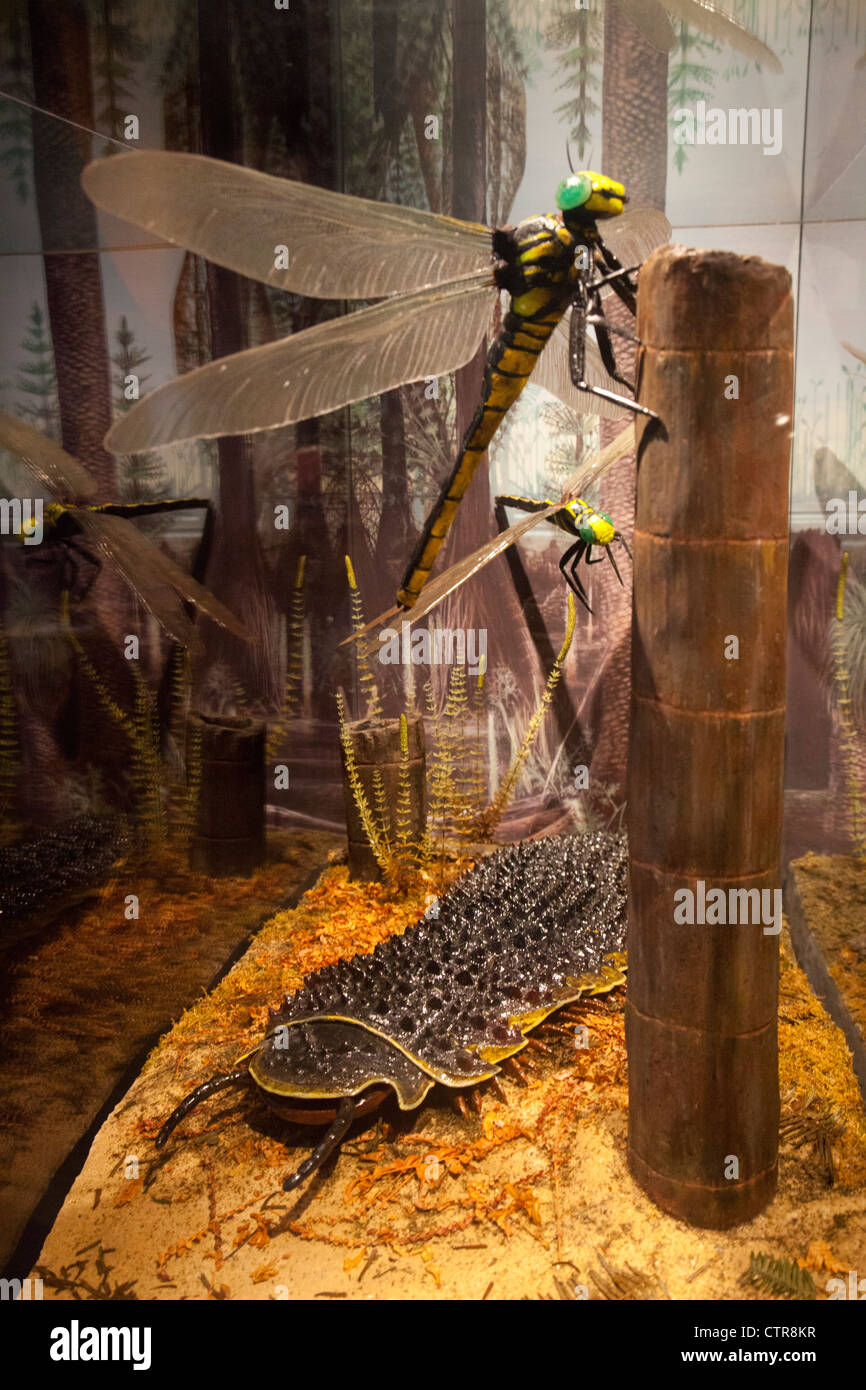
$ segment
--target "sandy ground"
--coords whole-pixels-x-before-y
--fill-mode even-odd
[[[351,950],[359,932],[357,908],[346,885],[342,910],[319,887],[294,912],[278,914],[212,995],[195,1006],[161,1042],[143,1072],[101,1130],[36,1263],[46,1298],[213,1299],[357,1298],[452,1299],[569,1297],[585,1288],[588,1297],[727,1299],[768,1296],[740,1282],[753,1252],[804,1262],[822,1298],[830,1275],[866,1265],[866,1124],[844,1039],[819,1006],[785,944],[781,987],[780,1077],[787,1116],[799,1116],[800,1130],[781,1148],[779,1196],[757,1220],[727,1233],[696,1231],[658,1211],[631,1180],[625,1161],[627,1091],[622,1002],[616,993],[589,1006],[590,1048],[577,1051],[571,1038],[555,1037],[528,1086],[506,1081],[508,1105],[482,1090],[480,1114],[464,1120],[439,1088],[419,1111],[360,1121],[339,1154],[298,1193],[284,1194],[279,1183],[311,1147],[311,1131],[288,1126],[245,1093],[223,1092],[190,1117],[158,1155],[151,1138],[179,1096],[241,1053],[262,1031],[265,1006],[312,968]],[[393,908],[379,902],[364,926],[364,949],[417,917],[417,902]],[[831,1106],[838,1126],[832,1145],[836,1181],[829,1185],[826,1158],[813,1144],[814,1115]]]
[[[809,854],[791,864],[802,905],[811,931],[821,949],[827,967],[853,1020],[866,1042],[866,860],[858,860],[850,856]]]
[[[34,937],[4,975],[0,1041],[0,1266],[9,1258],[26,1223],[60,1165],[83,1136],[137,1057],[209,986],[234,951],[327,860],[329,852],[341,842],[334,836],[311,831],[290,835],[278,831],[269,836],[269,861],[249,878],[215,881],[187,870],[176,855],[154,855],[146,865],[123,865],[83,907],[65,909],[40,936]],[[125,920],[124,902],[131,891],[139,897],[139,921]]]

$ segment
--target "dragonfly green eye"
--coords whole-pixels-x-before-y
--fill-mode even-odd
[[[570,211],[583,206],[590,198],[593,190],[592,179],[585,173],[576,173],[562,180],[557,188],[555,201],[559,210],[563,212]]]

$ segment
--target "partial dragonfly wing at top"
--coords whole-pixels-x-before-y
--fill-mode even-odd
[[[686,22],[690,28],[695,29],[729,46],[744,56],[767,67],[770,72],[782,73],[783,69],[781,62],[775,52],[770,48],[749,29],[734,18],[718,5],[706,0],[662,0],[664,7],[669,13]],[[629,13],[634,0],[619,0],[626,5]]]
[[[340,645],[344,645],[369,636],[372,630],[390,622],[396,617],[413,624],[422,620],[444,599],[534,527],[561,510],[562,502],[580,495],[582,490],[589,487],[610,467],[636,448],[635,428],[632,423],[607,446],[584,463],[567,481],[563,489],[562,500],[539,512],[528,515],[426,584],[417,602],[409,610],[392,608],[374,618]]]
[[[85,467],[48,437],[16,418],[0,412],[0,445],[22,462],[39,482],[56,500],[69,503],[91,501],[97,494],[97,484]]]
[[[190,438],[207,438],[265,430],[323,414],[412,381],[453,371],[471,359],[486,332],[499,294],[489,269],[457,280],[394,298],[311,327],[289,337],[211,362],[146,395],[113,426],[106,438],[106,446],[116,453],[132,453]]]
[[[651,208],[642,208],[624,212],[621,216],[601,224],[600,231],[604,242],[625,267],[637,266],[657,247],[669,242],[671,235],[671,224],[662,212]]]
[[[560,321],[540,355],[530,380],[530,384],[541,386],[579,414],[592,414],[611,420],[632,418],[629,410],[603,398],[579,391],[572,382],[570,366],[570,352],[569,339],[571,310]],[[585,341],[585,379],[591,385],[602,388],[620,395],[623,388],[606,370],[595,342],[588,336]]]
[[[486,227],[410,208],[362,199],[198,155],[164,152],[142,152],[96,160],[85,168],[81,183],[96,206],[232,270],[284,290],[324,298],[366,299],[406,292],[490,266],[491,260],[490,232]],[[277,268],[282,248],[287,268]]]
[[[75,510],[75,521],[81,526],[92,548],[102,553],[121,573],[129,585],[172,638],[188,647],[192,645],[194,631],[183,606],[183,601],[193,602],[200,611],[244,641],[252,640],[250,634],[229,609],[149,540],[130,520],[103,512]]]

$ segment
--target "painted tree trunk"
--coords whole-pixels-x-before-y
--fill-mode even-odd
[[[629,1164],[636,1179],[660,1207],[696,1225],[723,1228],[749,1220],[771,1200],[776,1185],[779,1102],[777,1041],[778,919],[767,921],[779,899],[784,747],[789,444],[793,401],[793,320],[789,273],[758,258],[664,246],[642,269],[638,312],[640,398],[660,413],[665,428],[645,427],[639,445],[632,635],[633,693],[628,785],[630,916],[627,1040],[629,1059]],[[747,904],[743,890],[770,890],[758,905],[753,891]]]
[[[94,126],[87,5],[75,0],[59,8],[48,0],[28,0],[35,103],[66,119],[51,120],[36,116],[33,123],[33,157],[35,189],[44,262],[45,287],[57,379],[63,447],[82,460],[99,485],[103,501],[114,497],[115,463],[101,442],[111,423],[110,382],[99,258],[96,213],[80,185],[81,169],[90,156],[90,142],[80,133]]]
[[[451,216],[480,223],[486,221],[487,173],[486,145],[487,85],[486,0],[453,0],[453,150]],[[480,545],[489,534],[491,504],[487,461],[485,457],[459,508],[445,543],[442,569]],[[459,448],[482,396],[487,344],[483,342],[473,358],[455,373],[456,405],[456,441]],[[465,598],[460,594],[449,598],[443,606],[442,625],[455,628],[467,626]]]
[[[206,651],[211,661],[222,660],[236,676],[249,697],[274,705],[278,698],[270,647],[274,611],[265,590],[263,557],[258,532],[256,487],[248,442],[238,435],[218,439],[219,481],[219,507],[215,521],[212,562],[209,573],[210,587],[243,619],[256,640],[247,644],[212,624],[206,635]],[[197,13],[202,154],[232,162],[242,155],[236,72],[232,57],[232,7],[227,0],[198,0]],[[209,260],[205,272],[212,358],[221,358],[248,347],[241,278]]]

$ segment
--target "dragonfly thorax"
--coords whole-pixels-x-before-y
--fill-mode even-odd
[[[492,243],[495,258],[494,277],[499,288],[504,289],[516,300],[533,291],[567,285],[572,277],[578,240],[557,216],[541,216],[525,220],[516,226],[497,230],[493,234]]]
[[[607,514],[595,511],[580,497],[567,504],[566,509],[571,515],[576,523],[576,533],[582,541],[589,545],[597,544],[608,545],[614,540],[616,533],[611,519]]]
[[[615,528],[610,517],[605,514],[593,512],[578,529],[580,538],[590,544],[610,545],[615,536]]]

